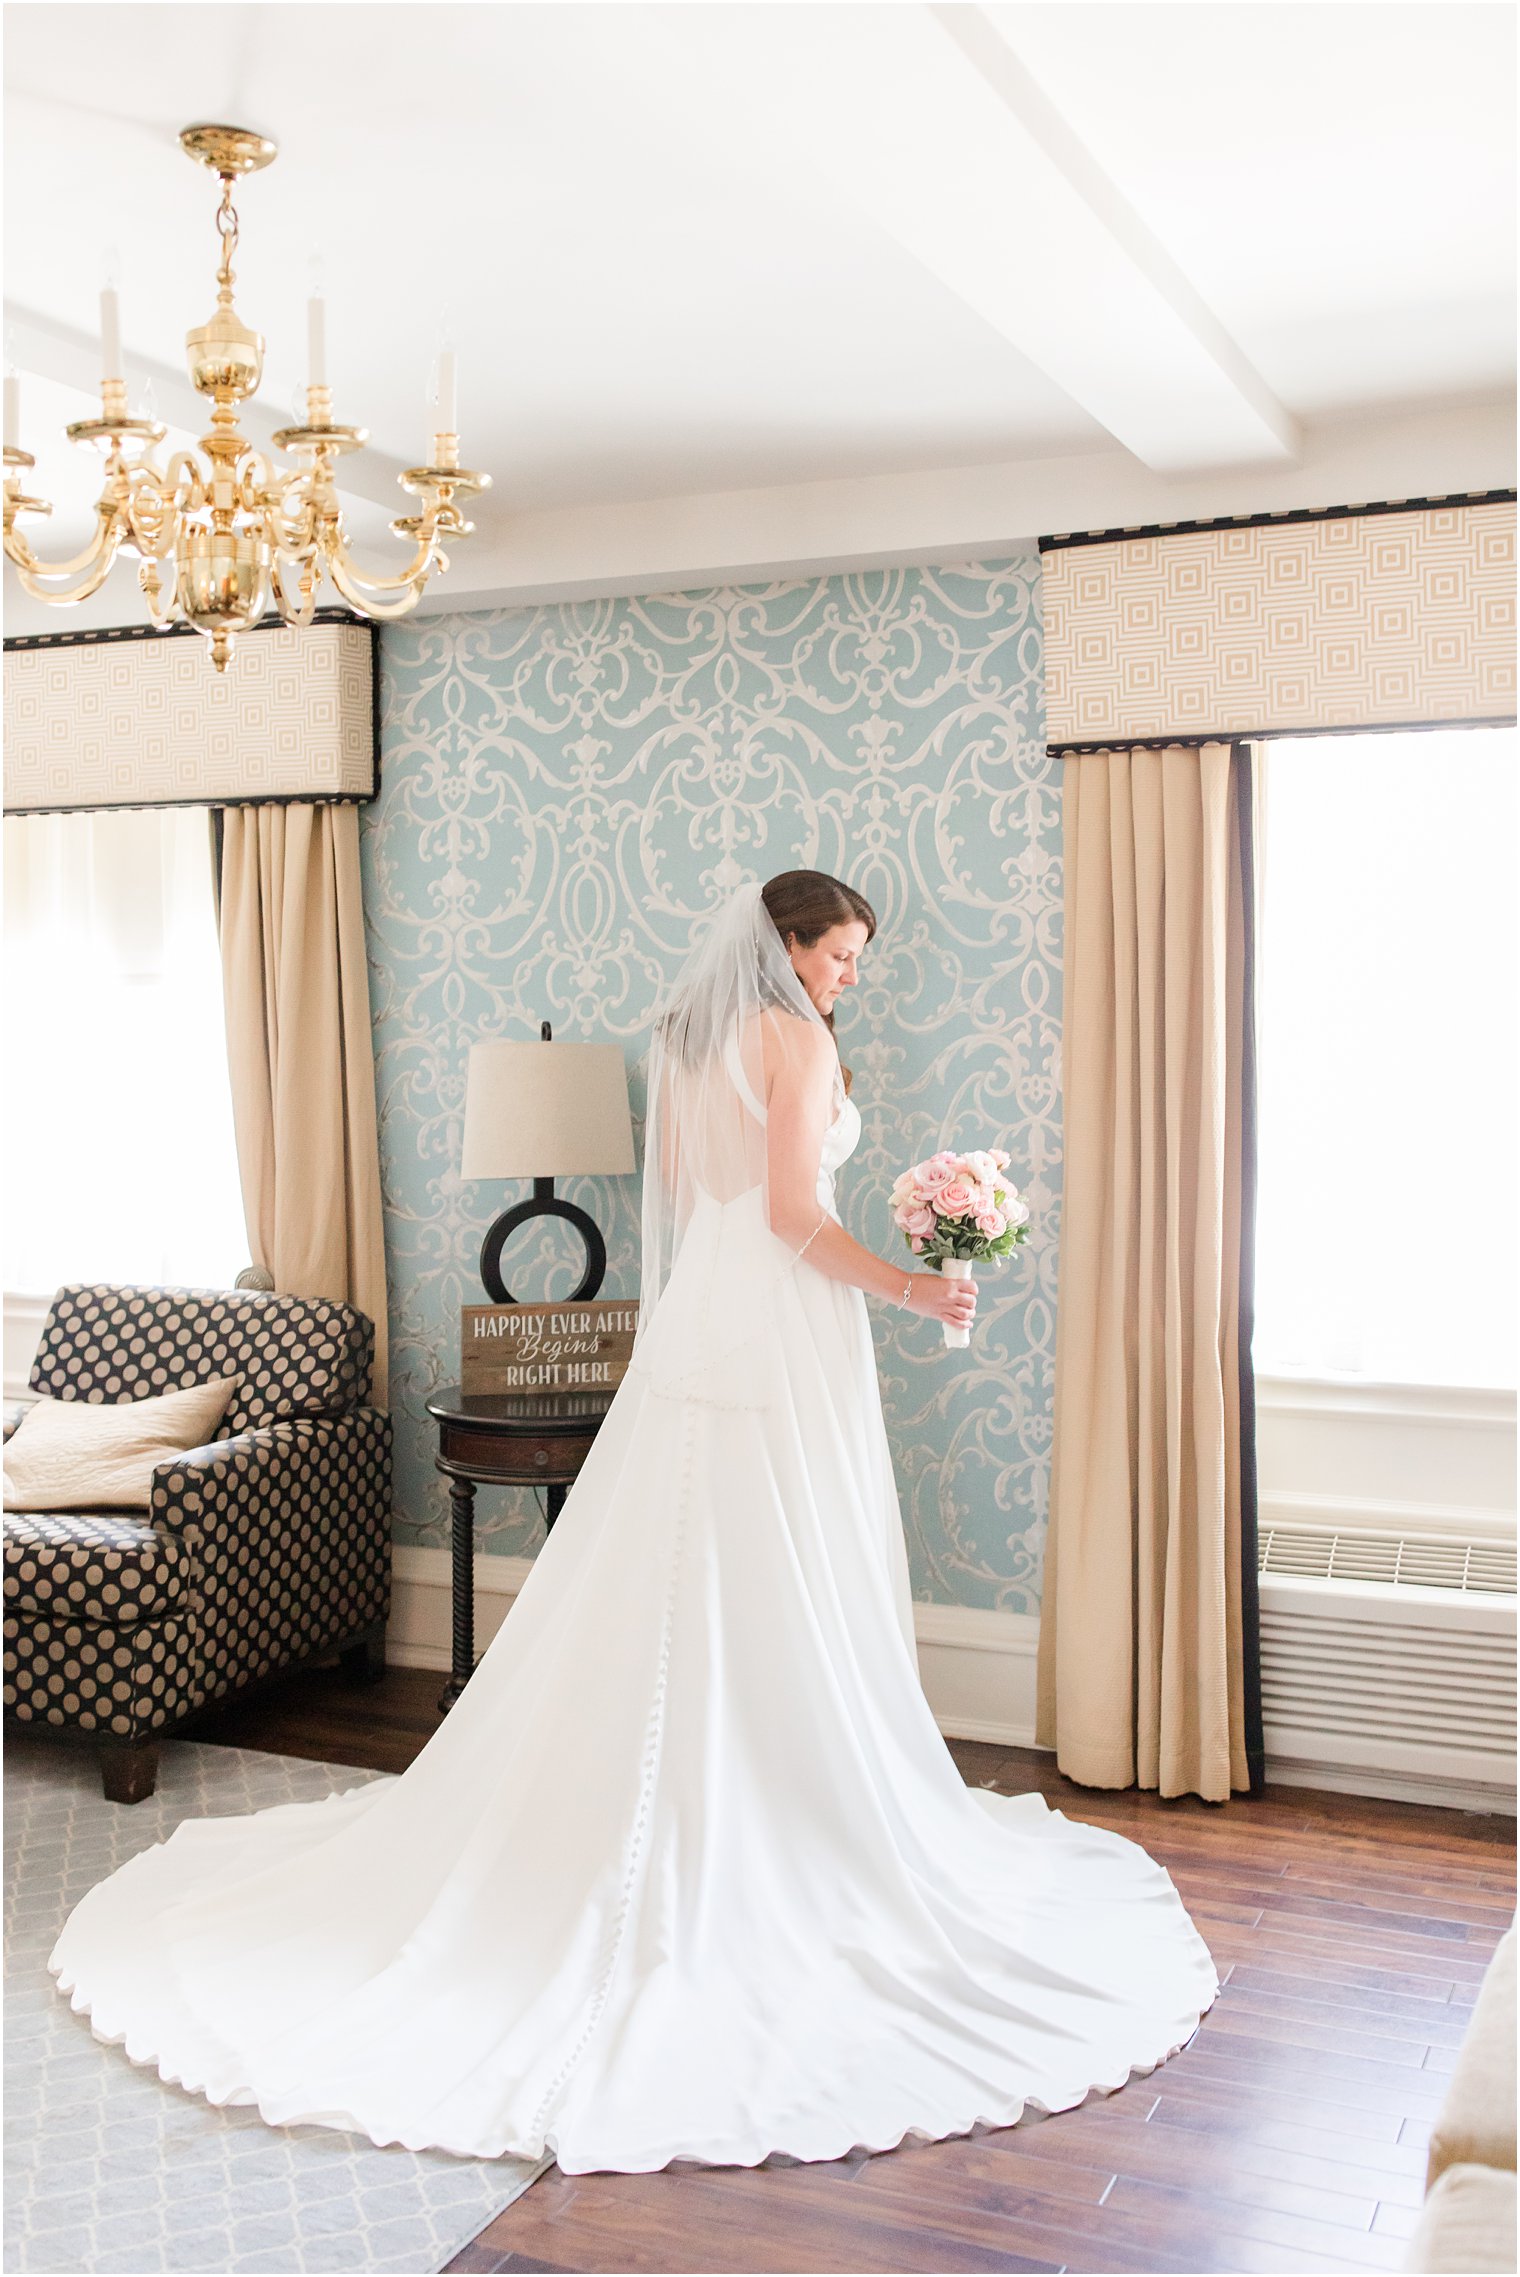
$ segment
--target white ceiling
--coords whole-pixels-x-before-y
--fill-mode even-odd
[[[569,530],[630,505],[742,492],[797,500],[831,484],[1058,464],[1110,469],[1115,492],[1242,469],[1261,482],[1313,458],[1315,421],[1488,404],[1513,386],[1513,11],[1501,4],[1222,0],[933,7],[910,0],[531,4],[270,0],[242,6],[35,1],[5,7],[6,342],[22,373],[23,436],[56,517],[33,541],[59,553],[86,528],[100,467],[59,438],[64,420],[90,415],[103,258],[116,246],[130,394],[150,378],[174,448],[200,431],[178,344],[214,305],[216,182],[177,149],[183,123],[228,118],[274,136],[280,158],[239,188],[238,308],[268,339],[265,383],[244,424],[258,441],[287,420],[303,372],[310,257],[323,262],[336,416],[368,427],[373,445],[342,468],[354,525],[377,571],[400,551],[384,524],[407,505],[393,478],[425,451],[424,377],[446,316],[458,344],[463,457],[494,475],[451,585],[526,527]]]

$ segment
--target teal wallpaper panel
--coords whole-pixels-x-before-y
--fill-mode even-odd
[[[475,1260],[489,1218],[528,1190],[461,1183],[458,1169],[468,1045],[479,1036],[533,1037],[547,1015],[560,1038],[616,1039],[628,1055],[637,1117],[649,1010],[707,912],[739,880],[812,865],[844,876],[872,900],[881,922],[837,1023],[865,1130],[839,1185],[849,1230],[885,1255],[905,1254],[887,1213],[895,1173],[940,1144],[1004,1144],[1033,1211],[1028,1245],[987,1280],[970,1350],[946,1352],[937,1326],[871,1306],[916,1594],[943,1603],[1034,1612],[1048,1489],[1060,1180],[1060,778],[1044,747],[1037,556],[984,564],[889,570],[653,597],[403,620],[382,632],[382,795],[364,814],[364,852],[385,1182],[400,1541],[442,1544],[448,1517],[423,1399],[457,1374],[459,1306],[481,1300]],[[638,1179],[567,1181],[608,1234],[608,1296],[638,1293]],[[509,1254],[507,1275],[519,1296],[560,1297],[572,1286],[575,1252],[550,1232]],[[524,1555],[542,1538],[531,1493],[481,1494],[481,1546]]]

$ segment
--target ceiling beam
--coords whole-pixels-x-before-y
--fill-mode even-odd
[[[935,0],[929,12],[1007,110],[1016,138],[1003,163],[1025,168],[1037,193],[1047,273],[1056,287],[1062,274],[1086,293],[1100,323],[1067,333],[1058,321],[1038,350],[1025,349],[1144,463],[1159,471],[1233,463],[1293,460],[1300,450],[1297,426],[1197,291],[1017,57],[1016,9]],[[1137,377],[1135,361],[1155,356],[1161,369]],[[1128,311],[1143,331],[1131,340],[1122,328]]]
[[[649,13],[688,71],[693,99],[729,103],[739,132],[748,117],[789,145],[833,195],[845,195],[1147,467],[1163,473],[1293,461],[1299,448],[1295,424],[1165,250],[1019,62],[993,13],[976,5],[841,5],[815,0],[807,7],[658,8]]]

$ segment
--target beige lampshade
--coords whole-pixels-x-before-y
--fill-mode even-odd
[[[618,1044],[490,1040],[472,1045],[469,1059],[461,1177],[467,1179],[551,1178],[576,1174],[629,1174],[635,1167],[625,1062]]]

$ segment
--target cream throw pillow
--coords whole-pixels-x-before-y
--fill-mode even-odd
[[[208,1442],[222,1418],[240,1378],[232,1375],[154,1397],[115,1404],[41,1397],[30,1407],[4,1449],[4,1507],[8,1510],[38,1511],[108,1506],[146,1509],[150,1506],[152,1473],[157,1464]]]

